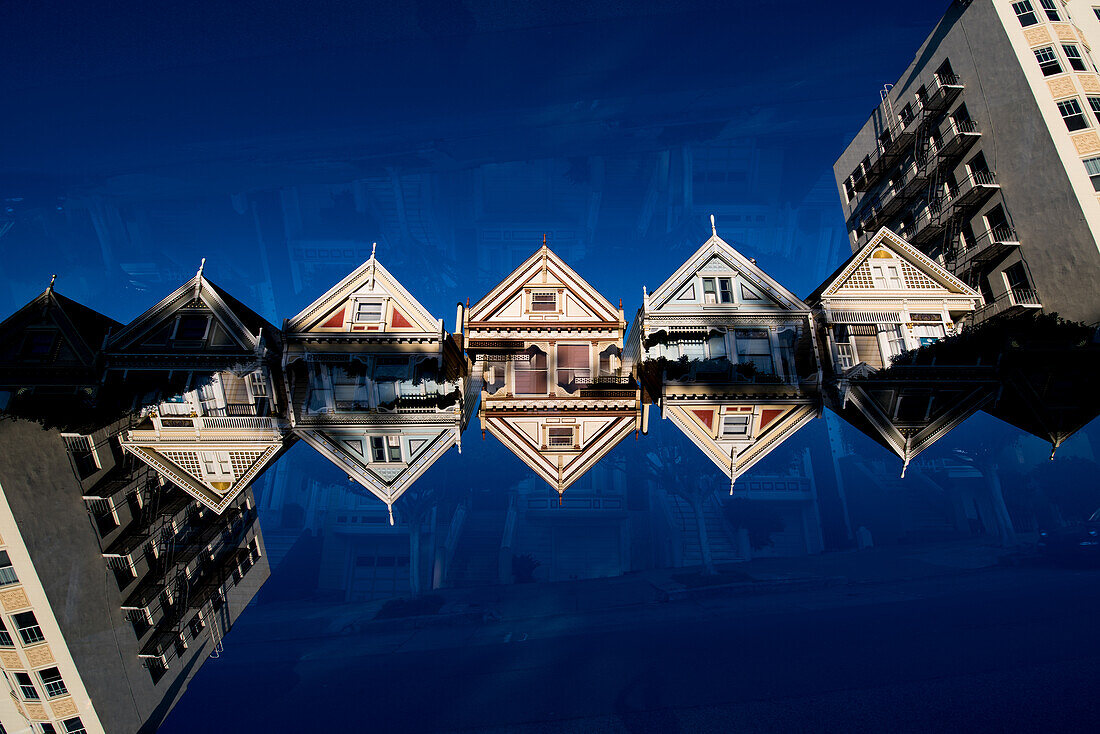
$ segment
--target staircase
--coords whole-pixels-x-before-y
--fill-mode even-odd
[[[501,512],[482,510],[473,510],[468,513],[447,575],[450,586],[463,588],[494,585],[499,582],[499,557],[503,531],[504,516]]]
[[[703,513],[712,559],[715,564],[739,561],[743,560],[738,550],[736,539],[727,529],[719,504],[715,497],[709,495],[704,502]],[[668,503],[674,523],[673,530],[679,532],[682,550],[682,566],[702,566],[702,554],[700,546],[697,521],[690,503],[673,493],[668,493]]]

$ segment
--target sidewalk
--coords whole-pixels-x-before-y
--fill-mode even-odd
[[[991,544],[987,538],[904,547],[874,548],[791,558],[761,558],[748,562],[718,566],[728,580],[718,585],[689,588],[675,579],[698,574],[698,567],[647,570],[609,578],[492,586],[466,589],[440,589],[424,592],[445,598],[438,614],[381,620],[374,619],[386,600],[356,603],[319,603],[310,600],[258,607],[251,611],[250,636],[261,633],[266,640],[301,639],[302,625],[314,630],[317,639],[363,634],[385,634],[434,627],[452,627],[586,614],[622,608],[652,606],[662,602],[727,595],[778,594],[815,587],[876,584],[961,575],[1001,565],[1004,559],[1018,554]]]

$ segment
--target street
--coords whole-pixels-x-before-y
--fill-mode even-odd
[[[896,731],[1090,729],[1100,710],[1096,695],[1100,646],[1095,624],[1100,606],[1100,571],[1094,569],[997,568],[949,577],[626,607],[597,612],[472,625],[293,640],[278,645],[250,639],[228,640],[226,653],[198,676],[161,731],[186,731],[195,717],[215,715],[227,731],[314,730],[319,726],[392,731],[607,731],[611,732],[722,731]]]

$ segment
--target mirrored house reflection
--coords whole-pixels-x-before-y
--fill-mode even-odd
[[[0,703],[3,722],[24,721],[36,731],[134,731],[159,725],[208,656],[220,654],[223,638],[270,574],[250,483],[281,450],[280,408],[270,370],[279,365],[277,332],[200,274],[126,327],[56,293],[53,286],[0,325],[0,410],[0,562],[0,602],[3,608],[0,665],[20,687]]]
[[[549,249],[544,239],[543,245],[469,310],[465,317],[468,355],[483,384],[479,417],[483,428],[494,435],[556,491],[561,501],[564,491],[628,435],[640,429],[639,392],[631,377],[622,371],[622,353],[625,324],[624,315]]]
[[[823,354],[831,380],[826,394],[830,407],[839,412],[846,420],[902,459],[902,476],[913,458],[997,397],[999,385],[993,363],[901,365],[895,361],[905,353],[934,344],[948,335],[953,335],[982,302],[982,296],[890,230],[883,228],[806,299],[815,310]]]
[[[658,404],[662,418],[670,418],[730,479],[731,489],[737,477],[819,413],[819,384],[821,379],[808,306],[714,233],[670,278],[652,293],[646,293],[628,339],[628,357],[642,380],[648,402]]]
[[[195,276],[123,328],[109,335],[104,347],[105,387],[138,392],[137,422],[120,437],[121,447],[215,512],[222,512],[287,446],[286,400],[281,396],[281,346],[277,329],[204,277],[201,268]]]
[[[294,432],[389,508],[392,524],[392,505],[450,446],[461,446],[461,436],[476,403],[476,391],[466,372],[460,345],[445,331],[442,320],[434,318],[371,254],[371,258],[286,324],[285,368]]]

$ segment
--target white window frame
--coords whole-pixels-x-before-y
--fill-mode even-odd
[[[385,321],[386,307],[386,299],[360,299],[355,302],[355,309],[353,315],[353,323],[381,323]],[[374,306],[378,309],[378,318],[364,318],[370,314],[365,313],[365,307],[371,307],[370,313],[374,312]]]
[[[1038,24],[1040,21],[1038,16],[1029,0],[1021,0],[1017,2],[1013,2],[1012,7],[1022,27],[1028,27]]]
[[[1088,71],[1088,66],[1082,53],[1078,47],[1074,44],[1061,44],[1064,53],[1071,69],[1075,71],[1084,72]]]
[[[720,437],[726,439],[737,438],[741,437],[748,438],[751,436],[752,423],[753,414],[749,413],[726,413],[721,415],[720,430]],[[743,430],[730,430],[731,427],[743,427]]]
[[[1072,133],[1091,127],[1077,96],[1061,100],[1058,100],[1056,104],[1068,131]],[[1083,125],[1076,128],[1070,126],[1070,120],[1075,117],[1079,117]]]
[[[573,449],[575,445],[575,427],[570,425],[553,425],[545,427],[547,431],[546,435],[547,447],[552,448]],[[568,431],[568,442],[562,443],[564,437],[552,438],[552,430],[564,431]]]
[[[1053,76],[1064,72],[1053,46],[1044,46],[1033,50],[1036,59],[1040,69],[1044,76]]]
[[[189,338],[183,341],[192,342],[205,341],[209,336],[213,319],[210,314],[183,313],[177,315],[170,338],[171,341],[175,341],[181,324],[183,319],[192,317],[197,318],[205,318],[206,322],[204,332],[201,337]]]
[[[55,698],[66,695],[69,693],[57,665],[36,671],[41,682],[47,699]],[[46,680],[45,673],[51,670],[56,671],[57,675],[56,679]]]
[[[528,312],[540,314],[556,314],[561,313],[560,302],[557,291],[555,290],[538,289],[528,291]],[[536,303],[544,305],[548,304],[552,305],[552,308],[536,308]],[[547,296],[552,300],[545,300]]]

